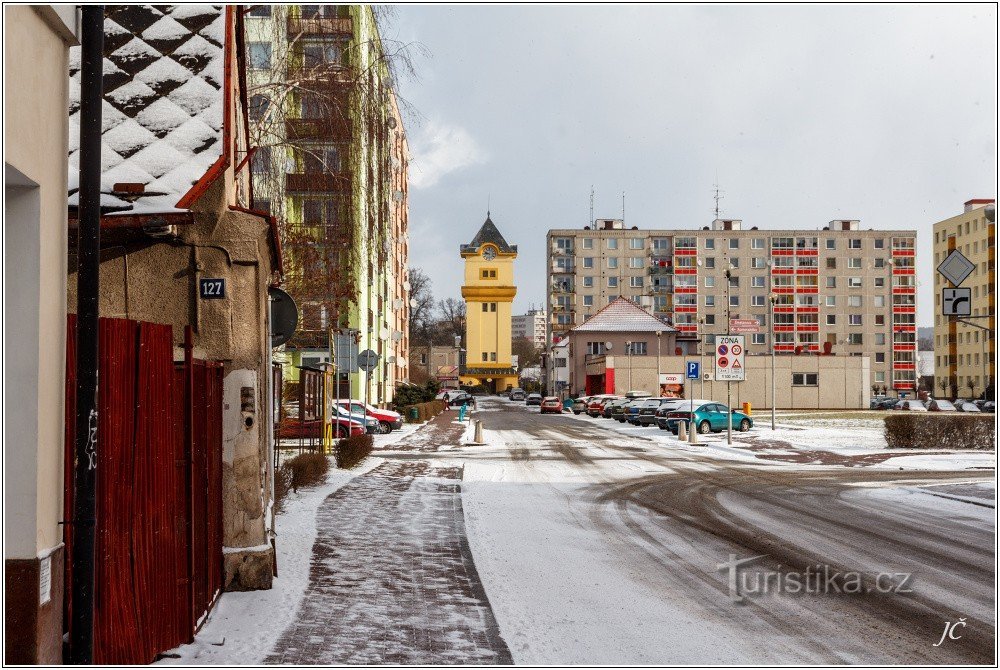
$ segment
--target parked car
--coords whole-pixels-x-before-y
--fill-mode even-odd
[[[686,409],[690,411],[691,406],[696,407],[714,401],[702,399],[688,399],[672,398],[665,401],[654,413],[654,420],[657,426],[662,430],[668,430],[667,420],[670,413],[674,411],[684,410]]]
[[[355,412],[343,405],[338,405],[336,410],[340,418],[345,420],[352,421],[362,424],[365,428],[365,432],[371,434],[379,432],[380,428],[378,420],[367,416],[363,409],[359,412]]]
[[[995,401],[986,401],[980,406],[980,411],[988,413],[995,413]]]
[[[509,396],[508,396],[510,400],[515,401],[524,401],[526,396],[525,392],[521,389],[516,387],[510,390]]]
[[[957,411],[957,407],[949,401],[945,400],[931,400],[926,406],[926,410],[933,412],[952,412]]]
[[[693,417],[689,409],[680,409],[672,411],[667,418],[667,429],[676,434],[679,430],[679,422],[688,421],[690,425],[694,425],[700,434],[706,434],[710,432],[719,432],[727,430],[729,408],[722,404],[714,402],[709,402],[695,406]],[[752,428],[753,424],[752,418],[741,412],[732,409],[732,427],[742,432],[747,432]]]
[[[957,411],[965,413],[981,413],[981,408],[974,403],[970,402],[965,402],[963,403],[956,403],[956,407]]]
[[[305,439],[322,439],[322,420],[318,419],[302,422],[293,418],[285,418],[279,424],[276,438],[280,440]],[[366,427],[363,423],[341,416],[337,416],[330,422],[335,425],[333,430],[335,437],[344,438],[357,435],[362,435],[366,433]]]
[[[619,397],[617,396],[605,394],[606,395],[598,395],[591,398],[589,404],[588,402],[587,414],[592,417],[602,417],[605,404]]]
[[[572,407],[571,406],[572,411],[575,415],[579,415],[579,414],[587,411],[587,404],[591,396],[581,396],[573,400]]]
[[[448,401],[449,406],[454,407],[475,403],[473,396],[467,392],[462,391],[450,395]]]
[[[632,405],[629,409],[627,421],[633,425],[644,426],[656,425],[656,413],[659,408],[668,404],[675,404],[673,398],[658,397],[656,398],[648,398]]]
[[[927,408],[922,401],[903,399],[905,400],[900,400],[893,405],[892,409],[899,411],[918,411],[923,412],[927,411]]]
[[[390,410],[379,408],[361,401],[342,399],[339,404],[349,408],[351,414],[365,414],[368,418],[373,418],[378,422],[379,432],[385,434],[389,433],[393,430],[401,428],[403,424],[403,418],[401,414]]]
[[[540,406],[543,399],[541,395],[537,393],[531,393],[526,396],[525,403],[526,406],[535,405]]]
[[[627,406],[633,402],[633,400],[626,398],[618,398],[606,404],[602,414],[606,418],[611,418],[619,421],[620,422],[624,422],[624,413]]]
[[[547,413],[552,413],[561,414],[563,410],[563,406],[562,402],[558,397],[550,396],[541,400],[540,405],[540,413],[544,414]]]

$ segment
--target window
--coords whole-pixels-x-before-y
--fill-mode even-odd
[[[308,42],[303,44],[302,51],[304,64],[308,67],[316,67],[325,64],[337,64],[341,62],[341,49],[340,45],[334,43],[314,42]]]
[[[848,296],[848,307],[862,307],[862,296]]]
[[[612,250],[618,250],[618,240],[615,238],[607,239],[607,249]]]
[[[251,162],[251,172],[255,174],[265,174],[270,171],[271,159],[271,147],[258,147],[254,153]]]
[[[853,269],[860,269],[862,266],[862,259],[859,257],[853,257],[848,259],[848,268]]]
[[[644,248],[644,242],[642,238],[629,238],[629,248],[635,250],[640,250]]]
[[[765,296],[759,295],[755,295],[751,297],[751,306],[760,307],[765,305]]]
[[[886,322],[884,314],[878,314],[874,315],[875,325],[880,326],[884,326]]]
[[[751,249],[764,249],[765,247],[763,238],[753,238],[751,241]]]
[[[709,314],[704,317],[705,319],[705,324],[708,325],[714,325],[715,323],[715,315],[713,314]]]
[[[862,239],[850,239],[848,247],[850,249],[862,249]]]
[[[837,265],[837,260],[834,256],[826,259],[826,269],[836,269]]]
[[[497,269],[480,269],[480,279],[497,279]]]
[[[884,308],[885,306],[885,296],[881,295],[876,295],[878,296],[873,296],[873,307]]]
[[[582,241],[582,248],[585,249],[593,249],[593,239],[591,238],[584,238]]]
[[[491,352],[490,355],[490,361],[492,362],[496,362],[497,360],[497,353],[495,352]]]
[[[836,296],[826,296],[826,306],[831,307],[835,307],[836,305]]]
[[[849,325],[854,326],[862,326],[862,314],[849,314]]]
[[[734,269],[738,269],[739,267],[739,258],[730,258],[729,261],[729,266]]]
[[[266,113],[269,107],[269,101],[267,97],[263,95],[258,94],[250,97],[248,108],[248,113],[251,120],[257,121],[262,119]]]
[[[860,333],[852,333],[848,335],[848,344],[853,345],[863,345],[863,335]]]
[[[886,376],[884,371],[879,371],[875,372],[875,381],[879,383],[884,383],[885,381]]]
[[[834,239],[829,239],[829,237],[826,241],[826,249],[829,250],[835,250],[836,248],[836,240]]]
[[[792,386],[818,386],[818,373],[792,373]]]
[[[647,342],[632,342],[630,347],[632,355],[647,355]]]
[[[836,325],[836,315],[831,314],[827,314],[829,315],[826,315],[826,325]]]
[[[738,288],[739,286],[739,277],[733,276],[732,275],[729,279],[729,286],[732,288]]]
[[[737,238],[731,238],[729,241],[729,249],[739,249],[739,239]]]
[[[594,277],[585,276],[583,279],[583,287],[588,288],[592,288],[594,285]]]
[[[848,280],[848,284],[849,288],[862,288],[862,277],[850,277]]]
[[[879,346],[884,346],[886,343],[886,335],[883,333],[876,333],[874,337],[875,337],[875,344]]]
[[[704,248],[710,250],[715,250],[714,238],[706,238],[704,241]]]
[[[715,307],[715,295],[704,295],[705,307]]]
[[[573,248],[573,240],[570,238],[565,238],[561,237],[559,238],[555,238],[556,244],[556,248],[561,251],[572,252]]]
[[[885,238],[876,238],[873,242],[874,249],[885,249]]]
[[[630,279],[630,288],[643,288],[643,276],[631,276]]]
[[[704,260],[706,269],[715,269],[715,257],[706,257]]]
[[[594,342],[586,342],[586,351],[587,355],[601,355],[605,353],[605,343],[602,341],[598,341]]]
[[[592,307],[594,303],[593,302],[593,295],[584,295],[583,298],[583,306],[588,307]]]
[[[490,312],[496,312],[497,310],[497,302],[488,303],[490,304]]]
[[[670,249],[670,242],[669,238],[652,238],[652,249],[659,251],[665,251]]]
[[[874,278],[874,287],[879,288],[884,288],[885,286],[885,278],[883,277],[878,277]]]
[[[879,269],[881,269],[885,267],[885,259],[883,258],[878,258],[874,259],[874,268]]]
[[[738,307],[739,305],[739,296],[730,296],[729,303],[730,307]]]
[[[751,268],[756,269],[762,269],[766,267],[766,260],[762,257],[753,257],[751,263]]]
[[[249,55],[250,67],[256,69],[268,69],[271,65],[271,42],[249,42]]]
[[[609,277],[608,278],[608,287],[611,288],[617,288],[618,286],[618,278],[613,276]]]
[[[713,277],[705,277],[704,280],[704,286],[707,288],[711,288],[715,286],[715,278]]]
[[[762,276],[756,277],[751,277],[751,286],[754,288],[765,288],[765,280],[766,278]]]
[[[885,353],[883,352],[876,352],[875,357],[875,362],[878,363],[884,363],[885,361]]]
[[[761,333],[753,333],[752,336],[752,344],[757,345],[764,345],[766,342],[766,338],[765,334]]]
[[[618,257],[608,257],[607,260],[608,265],[606,266],[610,269],[618,269]]]
[[[629,261],[629,268],[636,269],[643,268],[644,264],[644,259],[640,257],[632,257],[628,259]]]
[[[592,269],[594,266],[594,257],[583,257],[583,269]]]

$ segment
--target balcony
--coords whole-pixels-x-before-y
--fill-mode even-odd
[[[335,140],[339,142],[351,142],[351,131],[349,121],[338,114],[336,118],[320,118],[286,119],[286,135],[289,141],[330,140]]]
[[[350,173],[344,172],[327,173],[321,172],[310,172],[308,173],[292,173],[286,174],[286,190],[290,192],[327,192],[344,193],[349,192],[351,185]]]
[[[575,266],[570,263],[562,265],[556,263],[551,264],[551,272],[554,274],[571,274],[575,272]]]
[[[349,37],[353,35],[353,20],[349,18],[329,18],[325,17],[305,18],[292,17],[287,19],[287,34],[291,39],[300,35],[307,36],[319,36],[328,35],[332,36]]]

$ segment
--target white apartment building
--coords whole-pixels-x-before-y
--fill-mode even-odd
[[[912,230],[862,230],[858,220],[834,220],[819,230],[776,230],[744,229],[741,220],[719,219],[698,230],[646,230],[625,227],[620,219],[599,219],[583,229],[553,229],[547,233],[548,343],[556,342],[619,295],[630,298],[679,330],[677,353],[700,353],[700,341],[727,332],[727,319],[757,319],[761,332],[747,336],[749,354],[770,354],[772,343],[777,354],[785,355],[832,354],[870,357],[872,392],[916,392],[916,232]]]
[[[545,345],[546,340],[547,318],[546,310],[542,309],[529,309],[526,314],[512,316],[512,336],[514,339],[527,338],[531,340],[537,349],[542,349]]]

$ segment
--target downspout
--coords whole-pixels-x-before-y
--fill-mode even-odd
[[[69,649],[70,663],[80,665],[93,664],[95,591],[96,483],[98,418],[100,222],[102,113],[103,90],[104,5],[82,7],[81,81],[77,303],[77,333],[76,408],[71,568],[72,572],[70,641]]]

